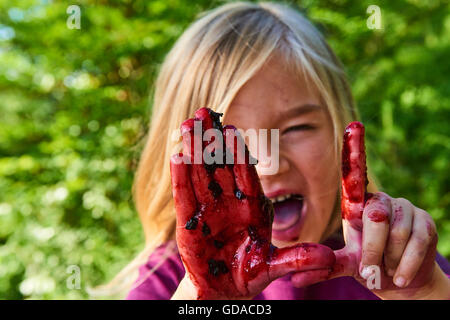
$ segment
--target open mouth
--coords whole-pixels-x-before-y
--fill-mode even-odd
[[[302,195],[296,194],[287,194],[275,198],[271,198],[274,208],[274,219],[272,227],[272,234],[274,238],[284,241],[294,241],[298,239],[299,233],[302,226],[304,207],[304,199]]]

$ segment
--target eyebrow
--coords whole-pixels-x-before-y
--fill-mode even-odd
[[[291,118],[308,113],[313,112],[322,111],[323,109],[324,108],[320,105],[316,104],[302,104],[304,105],[297,106],[288,110],[284,112],[281,112],[280,116],[283,118]]]

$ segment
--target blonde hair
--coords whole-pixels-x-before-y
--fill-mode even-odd
[[[257,3],[236,2],[223,5],[206,13],[188,28],[175,44],[162,65],[155,86],[151,125],[136,174],[133,192],[136,207],[143,225],[146,241],[146,247],[110,284],[107,288],[129,288],[130,283],[135,279],[137,267],[148,259],[149,254],[159,245],[175,237],[175,216],[171,188],[169,160],[171,155],[177,151],[179,141],[173,137],[173,132],[177,132],[182,121],[193,116],[194,111],[201,107],[209,107],[218,112],[226,113],[227,109],[242,86],[274,55],[281,58],[295,74],[306,76],[318,89],[331,117],[336,141],[336,150],[340,150],[344,128],[347,123],[357,118],[357,113],[346,77],[341,64],[320,33],[303,15],[287,6],[273,3]]]

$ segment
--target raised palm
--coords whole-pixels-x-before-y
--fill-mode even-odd
[[[197,292],[197,299],[219,299],[249,297],[257,295],[272,281],[291,272],[301,272],[320,269],[327,274],[335,262],[335,256],[330,248],[321,245],[305,243],[283,248],[276,248],[271,243],[273,209],[271,201],[265,197],[257,174],[247,149],[234,127],[230,126],[222,127],[218,114],[206,108],[201,108],[195,112],[195,118],[185,120],[181,126],[183,138],[183,153],[172,156],[171,163],[172,186],[177,219],[176,238],[179,251],[187,273]],[[217,135],[213,141],[201,141],[204,134],[207,129],[216,129]],[[194,130],[196,120],[202,125],[202,130],[195,137]],[[203,154],[210,155],[210,159],[216,159],[215,164],[204,160]],[[218,163],[217,157],[225,162]]]

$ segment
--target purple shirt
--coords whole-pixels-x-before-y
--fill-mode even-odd
[[[140,267],[138,280],[135,282],[135,286],[128,294],[127,299],[132,300],[167,300],[171,298],[185,274],[184,268],[174,240],[172,240],[158,247],[150,256],[148,262]],[[325,281],[302,288],[296,288],[291,284],[290,275],[275,280],[259,294],[253,300],[356,300],[360,299],[369,300],[378,300],[379,298],[352,277],[341,277]],[[436,260],[440,267],[447,275],[450,274],[450,265],[448,261],[437,253]],[[324,244],[335,250],[339,249],[343,247],[343,240],[327,240]],[[157,265],[159,265],[153,273],[149,275],[150,271]]]

